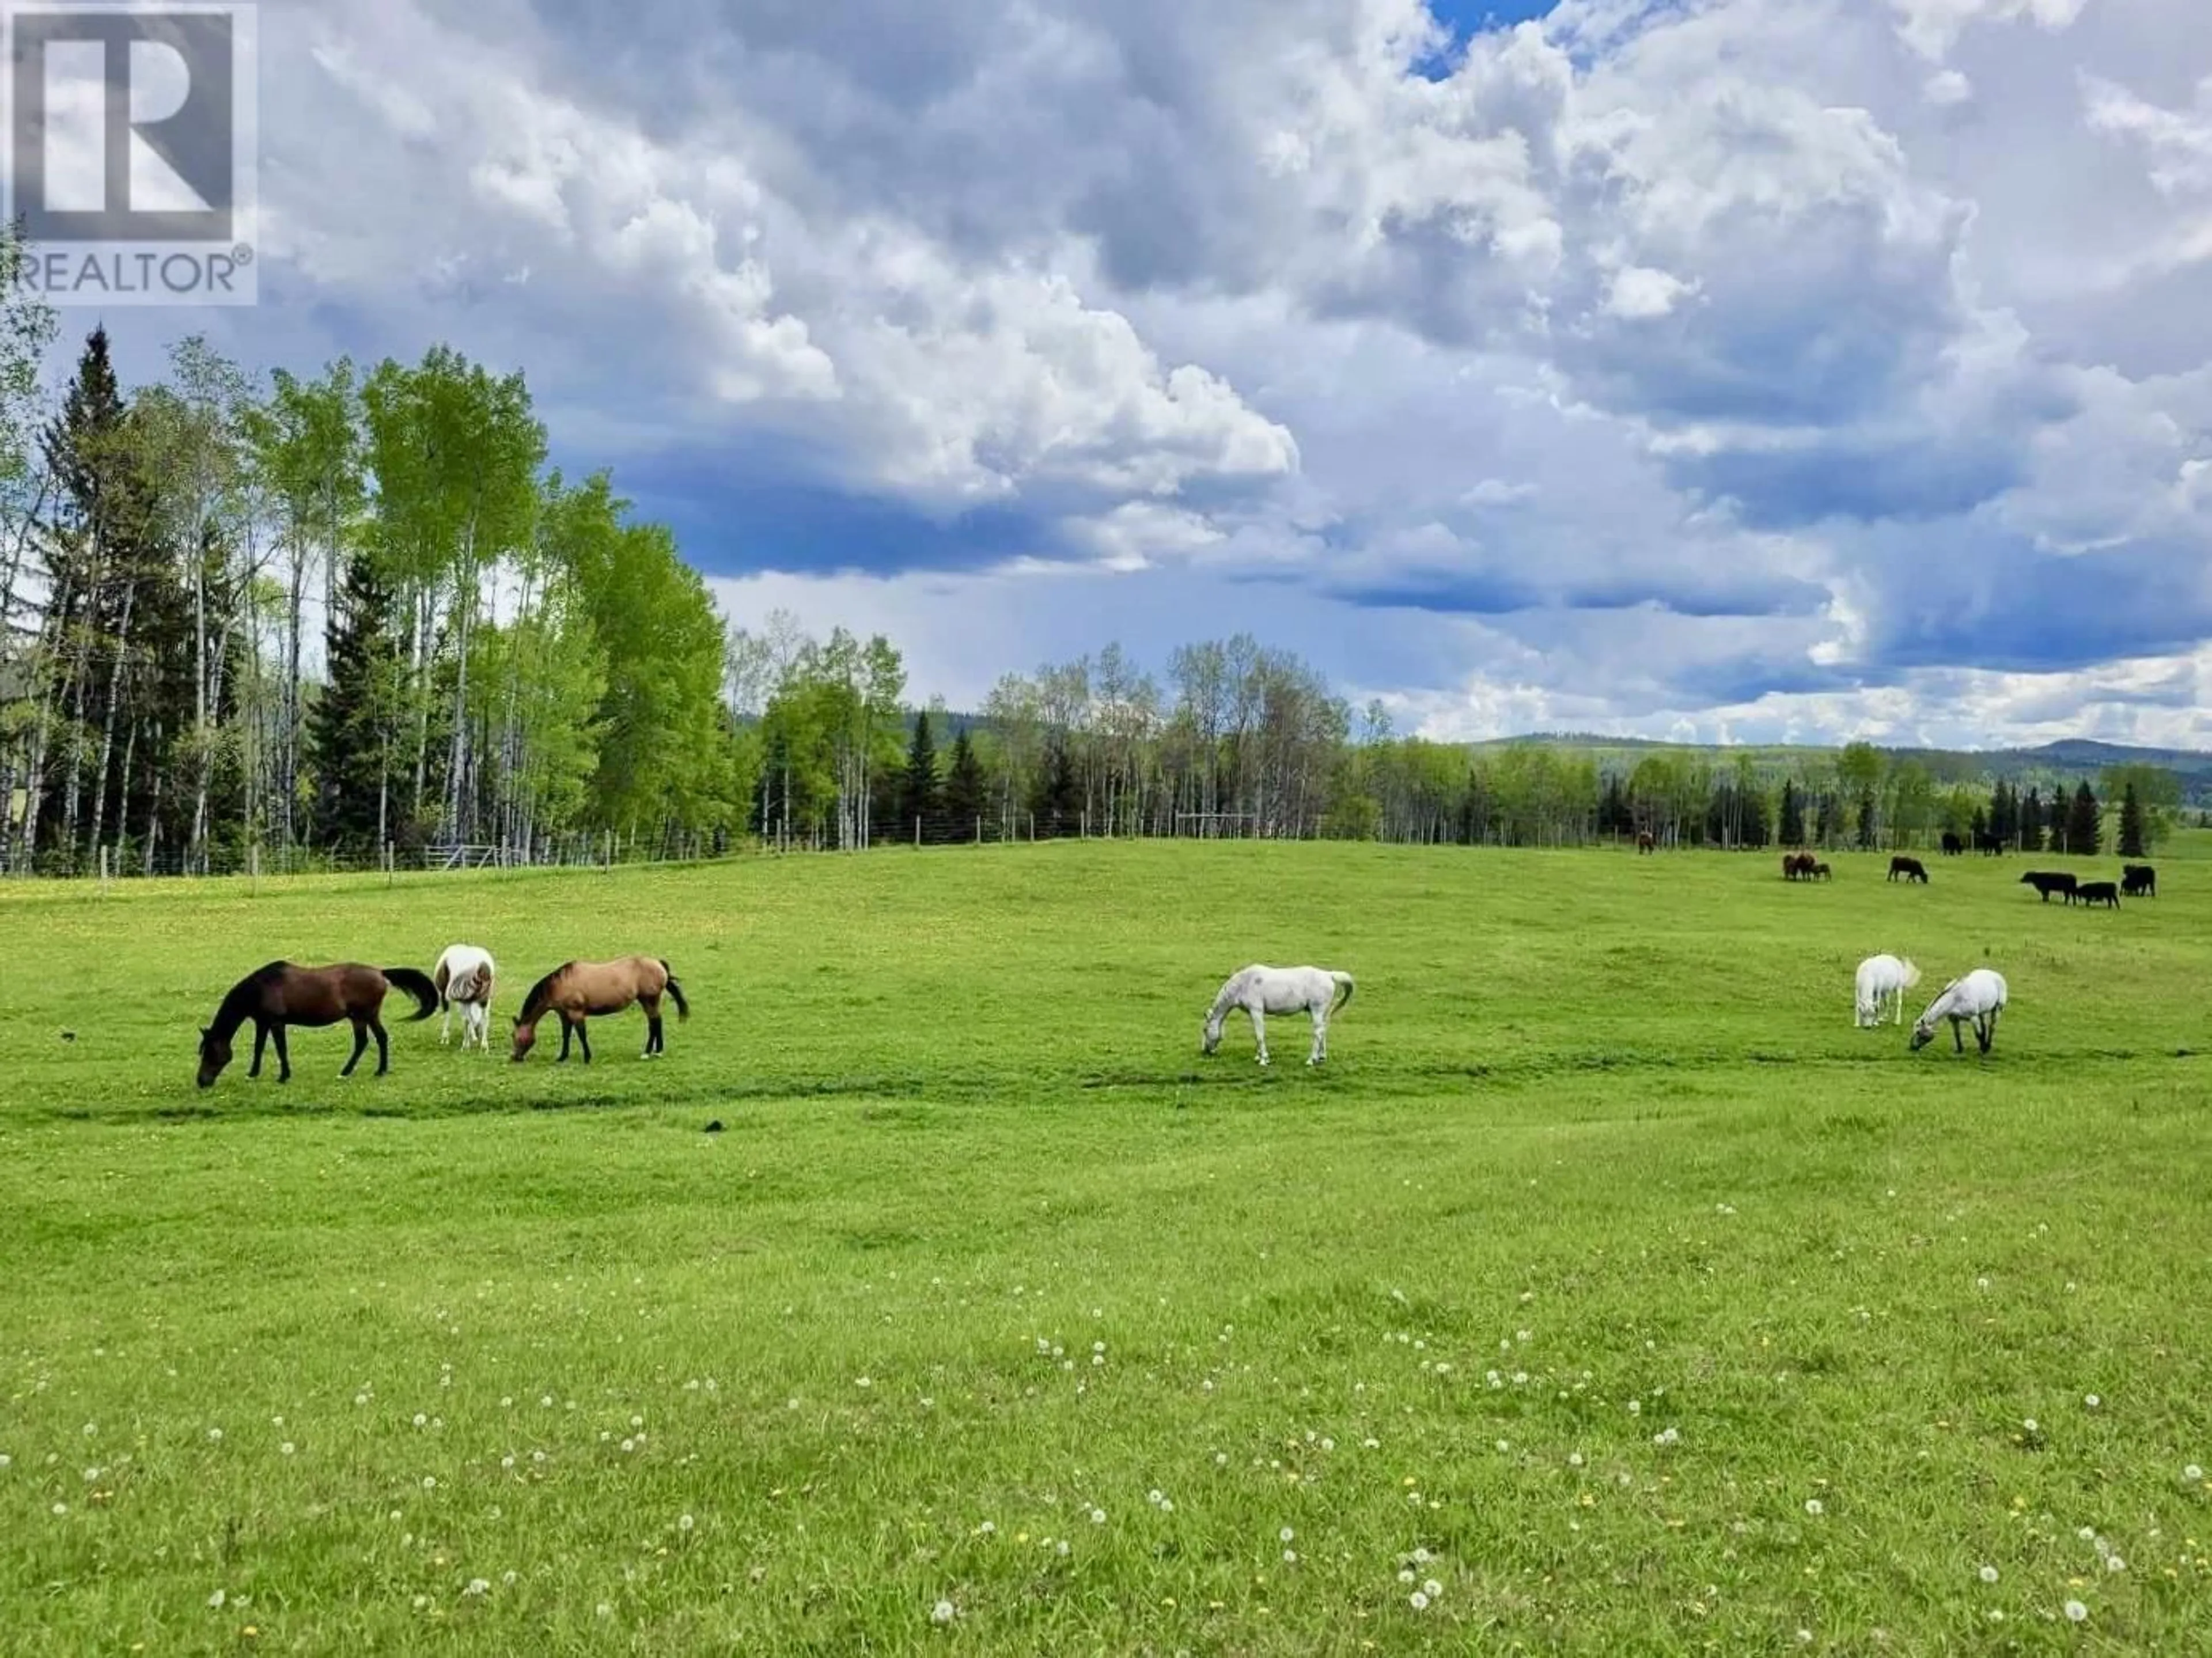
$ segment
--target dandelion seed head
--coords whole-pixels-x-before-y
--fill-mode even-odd
[[[2079,1623],[2085,1621],[2089,1615],[2087,1607],[2080,1600],[2069,1599],[2064,1603],[2063,1609],[2064,1614],[2070,1622]]]
[[[1980,1567],[1978,1574],[1981,1580],[1985,1583],[1995,1584],[1999,1579],[1999,1570],[1992,1564],[1984,1564]]]
[[[951,1600],[941,1599],[933,1607],[931,1615],[933,1623],[940,1625],[950,1624],[957,1614],[957,1610]]]

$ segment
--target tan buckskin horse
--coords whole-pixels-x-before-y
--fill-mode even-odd
[[[642,1007],[649,1024],[643,1058],[658,1057],[665,1049],[660,1001],[663,993],[674,999],[679,1018],[689,1020],[689,1007],[681,987],[665,960],[637,955],[605,962],[568,961],[532,987],[514,1022],[513,1060],[526,1060],[535,1042],[537,1023],[549,1012],[556,1013],[562,1021],[562,1041],[559,1061],[568,1059],[572,1035],[581,1048],[584,1062],[592,1059],[585,1023],[588,1017],[617,1014],[635,1002]]]
[[[438,993],[427,975],[410,967],[377,968],[351,962],[307,968],[281,960],[265,964],[235,984],[225,996],[210,1026],[201,1028],[198,1086],[210,1087],[232,1060],[232,1038],[240,1024],[252,1018],[257,1030],[249,1077],[259,1076],[265,1045],[272,1035],[280,1066],[279,1083],[290,1080],[285,1026],[323,1027],[349,1019],[356,1043],[340,1076],[350,1076],[373,1033],[379,1054],[376,1076],[388,1072],[388,1040],[380,1011],[388,988],[395,985],[414,997],[419,1007],[410,1020],[426,1020],[438,1009]]]

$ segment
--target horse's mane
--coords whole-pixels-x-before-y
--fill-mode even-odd
[[[518,1018],[520,1022],[526,1023],[542,1013],[557,982],[574,963],[564,963],[534,983],[526,995]]]
[[[252,1014],[259,999],[258,992],[263,986],[282,977],[289,963],[282,959],[264,964],[240,980],[225,993],[209,1029],[219,1036],[227,1037]]]

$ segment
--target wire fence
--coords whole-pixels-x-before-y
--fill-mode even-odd
[[[1024,810],[970,814],[940,811],[889,821],[856,824],[773,825],[767,833],[714,831],[633,838],[605,834],[553,837],[523,845],[491,841],[314,847],[221,842],[200,850],[117,841],[66,853],[49,853],[12,867],[0,850],[0,877],[14,883],[89,884],[103,889],[118,883],[161,879],[277,880],[334,876],[398,878],[460,872],[605,869],[703,863],[764,857],[872,850],[1022,844],[1066,839],[1271,838],[1249,814],[1176,814],[1162,825],[1096,823],[1088,811],[1036,813]]]

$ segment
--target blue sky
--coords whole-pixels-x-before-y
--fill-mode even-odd
[[[970,704],[1001,674],[1120,644],[1157,669],[1178,642],[1246,629],[1307,656],[1354,700],[1382,699],[1401,727],[1456,737],[1567,726],[1656,736],[1995,743],[2074,734],[2212,744],[2212,50],[2195,0],[841,0],[722,9],[648,0],[617,13],[572,0],[394,0],[373,8],[262,8],[262,304],[248,312],[112,316],[128,372],[150,372],[169,337],[199,326],[253,367],[418,354],[435,340],[528,376],[564,466],[608,465],[640,509],[670,523],[735,622],[884,630],[905,650],[913,693]]]

